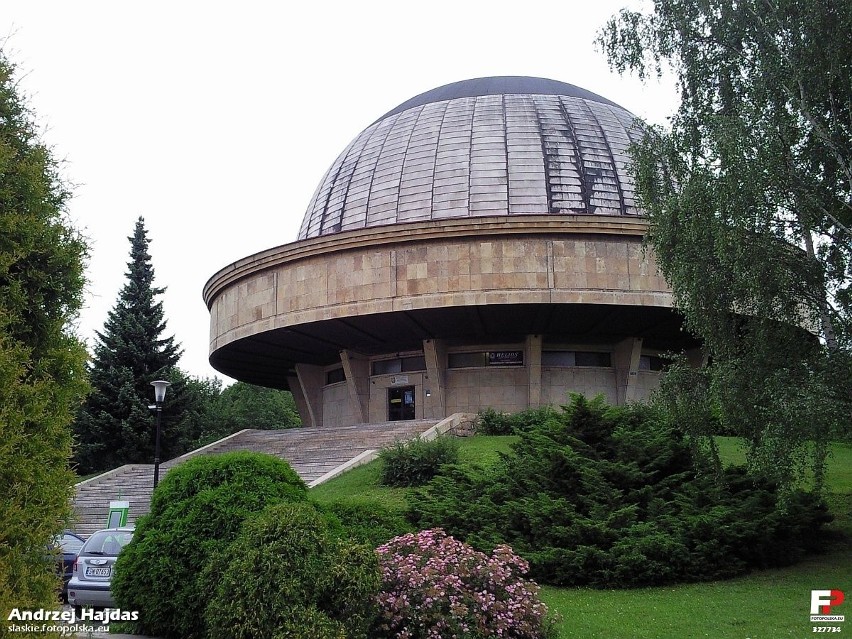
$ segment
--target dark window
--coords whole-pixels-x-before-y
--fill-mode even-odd
[[[326,372],[326,385],[328,385],[345,381],[345,376],[344,369],[341,367]]]
[[[575,351],[542,351],[542,366],[555,367],[572,367],[576,366]]]
[[[448,353],[448,368],[462,368],[485,367],[488,361],[487,352],[470,352],[466,353]]]
[[[575,356],[576,366],[581,367],[611,367],[611,354],[607,352],[598,352],[576,351]]]
[[[401,360],[401,372],[406,372],[425,371],[426,369],[425,356],[412,356],[410,357],[403,357]]]
[[[658,356],[648,355],[640,356],[639,366],[639,370],[646,371],[663,371],[665,367],[666,363],[665,359]]]
[[[557,367],[611,367],[611,354],[607,352],[577,351],[542,351],[542,366]]]
[[[502,367],[509,366],[524,366],[524,355],[523,350],[515,350],[513,351],[497,351],[448,353],[448,368],[473,368],[498,366]]]
[[[376,361],[372,363],[372,375],[378,375],[391,374],[403,372],[413,372],[426,370],[425,357],[421,355],[419,356],[413,356]]]
[[[373,362],[372,367],[372,374],[377,375],[390,374],[402,372],[401,363],[401,359],[390,359],[386,360],[381,360]]]

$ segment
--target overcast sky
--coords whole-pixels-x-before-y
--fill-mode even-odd
[[[209,315],[201,297],[202,285],[220,268],[258,251],[294,241],[306,207],[323,174],[348,143],[378,117],[414,95],[457,80],[494,75],[528,75],[569,82],[605,96],[649,121],[664,124],[675,108],[675,90],[667,83],[644,84],[612,73],[593,44],[595,33],[627,0],[497,2],[472,0],[405,2],[162,1],[132,2],[78,0],[1,0],[0,33],[7,56],[19,66],[20,85],[67,177],[76,187],[69,211],[74,222],[90,239],[89,285],[78,331],[91,345],[95,330],[100,330],[125,280],[130,235],[138,215],[146,218],[157,285],[168,287],[163,299],[169,329],[186,351],[180,366],[197,377],[218,374],[207,364]]]

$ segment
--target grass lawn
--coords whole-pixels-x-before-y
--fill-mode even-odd
[[[849,593],[851,588],[852,550],[848,549],[811,558],[793,567],[762,571],[728,581],[681,585],[673,587],[609,591],[543,587],[543,599],[550,609],[558,611],[562,618],[559,637],[564,638],[639,639],[681,639],[706,637],[716,639],[772,639],[780,637],[805,637],[813,635],[813,625],[809,620],[810,590],[837,588]],[[852,620],[846,609],[847,622],[838,625],[851,634],[852,628],[843,627]]]
[[[381,470],[381,459],[356,468],[330,481],[311,489],[311,497],[322,503],[341,501],[376,500],[392,508],[404,509],[406,504],[406,496],[411,489],[405,488],[392,488],[379,485],[379,478]],[[497,460],[500,452],[509,452],[511,444],[518,438],[512,436],[460,438],[460,462],[464,464],[476,464],[485,465]]]
[[[832,636],[852,635],[852,444],[834,444],[828,464],[826,497],[835,519],[831,527],[837,534],[837,540],[827,552],[790,567],[756,572],[733,580],[644,589],[606,590],[543,587],[542,595],[549,608],[560,616],[559,639],[687,639],[707,637],[713,639],[773,639],[777,637],[814,637],[813,625],[809,620],[810,590],[815,589],[840,589],[846,593],[847,602],[837,613],[846,615],[846,622],[838,624],[842,633],[827,633]],[[390,489],[378,485],[380,462],[372,462],[310,491],[318,501],[376,499],[393,507],[404,508],[408,489]],[[486,464],[498,458],[497,451],[508,451],[514,437],[478,437],[460,439],[462,462]],[[726,461],[736,463],[744,461],[744,452],[735,438],[720,438],[720,452]]]

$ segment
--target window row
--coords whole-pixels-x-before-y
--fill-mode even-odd
[[[457,352],[448,354],[448,369],[470,368],[482,368],[496,366],[524,366],[524,352],[520,350],[500,351]],[[589,367],[612,368],[611,352],[593,351],[561,351],[551,350],[542,352],[541,365],[545,367]],[[410,356],[376,361],[372,363],[372,375],[379,375],[426,371],[425,356]],[[653,355],[641,355],[639,362],[639,371],[663,371],[667,362],[665,358]],[[326,372],[326,385],[345,381],[344,369],[340,367]]]

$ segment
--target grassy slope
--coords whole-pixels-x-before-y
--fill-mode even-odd
[[[810,589],[841,589],[852,605],[852,445],[838,444],[833,447],[827,479],[829,505],[836,518],[831,528],[843,536],[825,553],[788,568],[762,571],[735,580],[670,587],[613,591],[543,587],[543,598],[550,608],[561,616],[559,638],[592,639],[687,639],[704,637],[723,639],[766,639],[814,636],[809,617]],[[376,499],[395,507],[404,508],[407,490],[378,487],[379,462],[373,462],[312,490],[312,495],[320,501]],[[497,458],[497,450],[508,451],[513,437],[476,437],[462,440],[461,451],[464,463],[486,463]],[[725,460],[736,463],[744,460],[744,454],[736,439],[720,438],[720,450]],[[847,621],[840,625],[845,634],[852,634],[852,607],[847,603],[839,612],[845,613]]]
[[[319,502],[326,503],[341,500],[353,500],[374,499],[383,503],[389,507],[403,509],[406,501],[406,496],[410,489],[379,486],[379,477],[381,466],[381,459],[348,472],[344,475],[312,489],[311,496]],[[460,439],[460,462],[464,464],[487,464],[498,459],[499,452],[509,452],[511,443],[518,438],[509,436],[500,437],[477,437]]]

